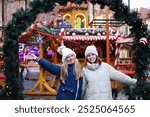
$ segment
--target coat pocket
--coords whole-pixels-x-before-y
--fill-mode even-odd
[[[75,99],[76,91],[68,88],[61,88],[58,90],[57,99],[64,100],[74,100]]]

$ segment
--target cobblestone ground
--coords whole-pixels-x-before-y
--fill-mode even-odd
[[[26,91],[31,89],[36,83],[39,77],[39,68],[37,67],[34,67],[30,68],[27,70],[26,68],[23,73],[24,83],[24,92],[26,92]],[[55,96],[45,95],[29,95],[25,94],[25,99],[28,100],[55,100]],[[51,78],[48,76],[47,75],[46,80],[48,80]],[[40,90],[38,88],[35,90]]]
[[[24,88],[25,90],[23,91],[26,91],[32,88],[35,84],[36,83],[38,78],[39,78],[39,68],[37,67],[31,67],[33,68],[29,68],[29,70],[28,74],[26,68],[23,73],[24,81]],[[45,95],[25,95],[25,99],[28,100],[55,100],[55,96]],[[127,100],[127,98],[124,94],[123,91],[120,91],[118,94],[118,98],[117,96],[116,100]],[[48,76],[44,79],[48,80],[51,78]]]
[[[45,95],[29,95],[25,94],[25,99],[28,100],[55,100],[55,96]],[[34,86],[37,81],[33,80],[26,80],[24,81],[24,85],[25,91],[26,91],[30,89]]]

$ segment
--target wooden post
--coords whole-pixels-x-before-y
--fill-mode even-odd
[[[55,39],[52,39],[51,42],[51,46],[54,52],[53,61],[55,63],[57,63],[57,49],[58,45],[56,43]]]
[[[43,43],[39,43],[39,52],[41,53],[39,54],[40,58],[43,58]],[[44,70],[43,67],[40,66],[40,78],[43,78],[44,75]],[[41,87],[40,87],[41,88]],[[41,90],[41,89],[40,90]]]
[[[109,11],[107,6],[106,11],[106,61],[109,65],[110,63],[110,48],[109,35],[109,24],[108,19]]]
[[[40,75],[38,81],[36,83],[30,90],[26,91],[26,94],[38,94],[42,95],[40,94],[47,95],[56,95],[57,91],[56,93],[56,90],[55,90],[49,86],[49,84],[45,81],[44,76],[44,67],[43,69],[40,65]],[[41,41],[39,44],[40,58],[43,58],[43,44]],[[38,91],[35,90],[39,87],[41,89]],[[48,90],[45,90],[46,89]]]
[[[57,52],[58,51],[54,50],[54,63],[57,63]]]

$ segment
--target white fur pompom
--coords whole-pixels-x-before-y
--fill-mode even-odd
[[[67,47],[63,45],[61,46],[59,46],[57,50],[57,51],[61,56],[62,54],[62,50]]]

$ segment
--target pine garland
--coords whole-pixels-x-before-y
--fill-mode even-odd
[[[23,81],[20,77],[19,72],[19,67],[18,46],[18,37],[21,33],[25,32],[28,27],[35,21],[36,17],[39,13],[49,12],[50,11],[54,8],[55,4],[55,2],[60,4],[61,5],[67,5],[67,0],[35,0],[29,4],[29,8],[25,9],[18,9],[13,15],[12,19],[8,24],[6,28],[6,32],[7,32],[4,43],[3,49],[4,55],[5,69],[4,73],[6,76],[6,85],[0,93],[0,99],[24,99],[23,86]],[[149,44],[150,35],[148,34],[147,27],[142,21],[139,17],[137,13],[135,12],[130,13],[128,10],[128,6],[124,5],[121,0],[92,0],[90,1],[94,4],[99,3],[101,4],[101,8],[104,8],[105,4],[109,6],[111,10],[115,11],[114,15],[116,20],[121,21],[126,21],[124,22],[130,26],[131,26],[131,33],[135,35],[135,39],[133,44],[133,48],[135,53],[134,61],[136,65],[135,73],[138,80],[138,82],[136,86],[132,89],[128,90],[129,99],[150,99],[150,94],[149,90],[150,88],[150,84],[146,82],[146,80],[147,74],[145,74],[147,69],[150,62],[150,42]],[[144,37],[148,39],[148,43],[145,45],[141,45],[138,40],[143,37]],[[70,0],[73,2],[77,4],[81,4],[82,2],[86,2],[86,0]]]

